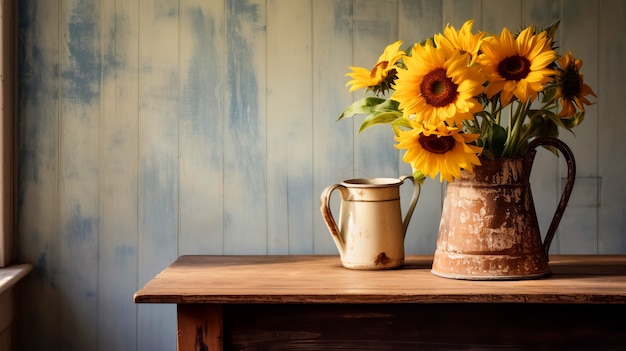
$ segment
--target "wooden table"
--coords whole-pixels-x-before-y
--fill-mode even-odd
[[[312,256],[182,256],[136,293],[134,299],[136,303],[177,303],[178,350],[350,350],[483,349],[494,350],[509,349],[626,350],[626,256],[552,256],[550,264],[553,275],[537,280],[505,281],[467,281],[442,278],[430,274],[431,256],[408,256],[403,269],[384,271],[356,271],[343,268],[337,256]]]

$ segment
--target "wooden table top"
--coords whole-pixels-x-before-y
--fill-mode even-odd
[[[261,256],[182,256],[137,292],[134,297],[135,303],[202,303],[225,304],[306,303],[528,303],[626,304],[626,255],[571,255],[554,255],[550,257],[551,276],[534,280],[504,281],[471,281],[442,278],[429,273],[433,256],[407,256],[405,265],[401,269],[381,271],[366,271],[350,270],[342,267],[338,256],[304,255]]]

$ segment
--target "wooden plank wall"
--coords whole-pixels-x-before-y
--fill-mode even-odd
[[[396,176],[410,172],[392,145],[390,130],[380,127],[356,136],[360,120],[334,121],[344,107],[363,93],[347,94],[345,73],[350,65],[371,66],[385,46],[396,39],[419,42],[450,23],[458,28],[466,19],[475,18],[475,28],[497,32],[505,25],[513,30],[532,24],[543,27],[560,18],[559,44],[562,52],[571,50],[584,61],[584,77],[600,96],[575,135],[564,135],[578,161],[578,179],[572,198],[551,251],[557,253],[626,254],[626,199],[622,150],[626,148],[621,127],[626,127],[623,113],[626,42],[626,2],[619,0],[197,0],[24,0],[19,2],[19,90],[18,259],[37,266],[21,288],[19,348],[25,350],[61,349],[66,350],[174,350],[176,336],[174,306],[133,305],[133,293],[181,254],[337,254],[319,213],[318,198],[324,187],[350,177]],[[436,180],[425,183],[406,240],[407,253],[433,253],[445,185]],[[542,228],[548,227],[565,175],[564,162],[547,153],[539,153],[532,176],[533,191]]]

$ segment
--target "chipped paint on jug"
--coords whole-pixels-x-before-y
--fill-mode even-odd
[[[372,178],[352,179],[328,186],[322,193],[320,200],[320,207],[323,218],[338,249],[343,266],[350,269],[375,270],[395,268],[404,264],[404,240],[409,222],[419,196],[420,185],[414,181],[413,176],[403,176],[398,179],[394,178]],[[400,202],[400,187],[407,178],[412,181],[414,189],[406,215],[402,217]],[[338,225],[335,220],[330,207],[330,199],[334,190],[338,190],[341,197]]]
[[[461,176],[449,184],[446,190],[437,244],[432,267],[432,274],[448,278],[479,280],[506,280],[539,278],[550,274],[548,259],[549,246],[564,212],[573,187],[575,176],[575,163],[573,154],[566,144],[555,138],[536,139],[531,143],[525,157],[511,158],[481,159],[481,165],[474,168],[473,172],[462,171]],[[561,151],[568,165],[568,178],[558,207],[543,242],[541,237],[530,186],[529,178],[535,154],[535,148],[541,145],[553,147]]]

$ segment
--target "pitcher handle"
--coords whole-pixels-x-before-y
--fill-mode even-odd
[[[406,236],[406,234],[410,219],[413,213],[420,194],[421,186],[419,183],[416,183],[413,176],[404,175],[399,178],[402,184],[404,180],[409,179],[411,180],[414,189],[412,197],[410,201],[410,204],[403,220],[403,236]]]
[[[325,188],[322,193],[320,199],[320,208],[322,216],[329,230],[341,253],[343,254],[345,246],[344,241],[340,233],[337,225],[332,213],[330,206],[330,202],[332,193],[335,189],[340,188],[345,188],[345,186],[338,184],[334,184]]]
[[[576,166],[574,156],[570,148],[563,142],[557,138],[549,137],[544,138],[537,138],[530,142],[524,160],[524,164],[527,176],[530,176],[530,174],[536,153],[537,146],[551,146],[556,148],[563,154],[568,167],[567,182],[562,193],[558,206],[556,210],[549,228],[547,232],[542,246],[546,257],[549,258],[549,247],[557,229],[568,202],[573,189],[576,172]]]

